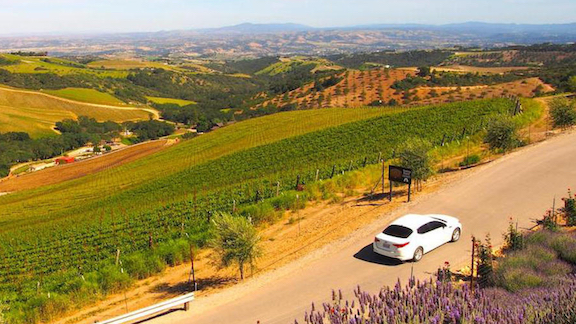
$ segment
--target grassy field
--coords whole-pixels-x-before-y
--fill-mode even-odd
[[[63,100],[45,95],[40,93],[0,88],[0,132],[17,131],[28,132],[31,136],[36,137],[45,136],[54,134],[52,128],[56,122],[68,118],[75,118],[81,115],[86,115],[101,120],[111,120],[119,122],[130,120],[148,119],[149,112],[135,108],[134,109],[126,107],[119,108],[96,106],[84,103]]]
[[[312,72],[318,71],[329,70],[334,70],[342,68],[335,64],[325,59],[311,59],[303,57],[293,57],[289,58],[282,58],[280,62],[275,63],[255,73],[257,75],[268,75],[272,76],[288,72],[292,69],[297,66],[308,65],[314,66]]]
[[[81,64],[53,57],[19,56],[7,54],[0,54],[0,56],[4,57],[10,60],[18,60],[19,64],[2,66],[2,68],[14,73],[54,73],[59,75],[76,74],[90,74],[100,77],[125,78],[129,73],[128,71],[112,70],[105,70],[93,69]]]
[[[191,72],[190,70],[183,68],[158,62],[130,59],[111,59],[109,60],[104,60],[94,61],[87,64],[87,67],[94,69],[105,69],[109,72],[115,71],[126,71],[134,69],[153,68],[163,69],[168,70],[186,73],[209,73],[209,69],[203,68],[199,68],[199,72]]]
[[[43,92],[52,95],[72,100],[89,103],[106,105],[119,106],[124,106],[127,104],[110,94],[93,89],[79,88],[65,88],[67,89],[55,90],[43,90]]]
[[[156,97],[148,96],[145,98],[152,102],[158,104],[175,104],[181,106],[185,106],[193,104],[196,104],[196,102],[188,100],[170,98]]]

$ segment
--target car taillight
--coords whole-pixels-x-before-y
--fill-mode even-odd
[[[374,239],[374,242],[379,242],[380,241],[376,236]]]
[[[410,243],[408,242],[401,244],[392,244],[397,248],[401,248],[406,246]]]

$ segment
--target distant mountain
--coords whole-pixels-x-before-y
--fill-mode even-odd
[[[437,26],[437,29],[458,32],[470,32],[476,34],[485,34],[518,33],[544,33],[567,34],[571,34],[576,35],[576,23],[560,24],[507,24],[495,23],[473,22],[465,22],[467,23],[450,24]]]
[[[270,33],[293,32],[298,32],[314,30],[317,29],[312,27],[300,24],[289,23],[275,24],[262,24],[245,23],[237,25],[214,28],[197,30],[200,32],[209,33],[216,33],[227,34],[231,33],[240,34],[263,34]]]

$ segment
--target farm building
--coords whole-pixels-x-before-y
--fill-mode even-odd
[[[75,158],[73,157],[60,157],[56,159],[55,158],[55,163],[58,165],[62,164],[66,164],[75,162]]]

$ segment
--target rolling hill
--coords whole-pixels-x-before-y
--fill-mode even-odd
[[[103,274],[99,272],[118,248],[122,250],[124,260],[132,253],[147,253],[150,238],[160,242],[185,236],[200,246],[210,236],[210,215],[215,212],[252,204],[257,199],[274,197],[278,186],[282,192],[290,194],[297,174],[307,183],[314,181],[315,172],[323,179],[330,177],[331,171],[337,173],[362,166],[363,162],[374,163],[380,152],[385,159],[390,158],[397,146],[410,136],[420,136],[436,143],[446,136],[459,136],[464,128],[471,134],[479,132],[488,117],[509,112],[514,104],[505,98],[481,101],[407,109],[397,108],[330,109],[285,112],[238,123],[190,140],[139,160],[87,176],[44,187],[12,193],[0,198],[0,295],[9,300],[16,310],[36,301],[29,298],[31,291],[36,295],[37,286],[35,278],[41,277],[41,289],[62,296],[82,288],[60,284],[83,274],[88,282]]]
[[[158,115],[153,109],[85,103],[38,92],[13,89],[0,87],[0,132],[19,131],[28,133],[34,137],[54,135],[53,127],[56,122],[69,118],[73,119],[83,115],[95,118],[101,121],[109,120],[120,122],[131,120],[143,120],[148,119],[151,113]],[[83,90],[82,96],[87,99],[85,91],[92,95],[97,94],[99,99],[104,95],[94,90]],[[58,92],[54,94],[65,96],[70,96],[70,92],[63,93]],[[112,98],[106,97],[106,101],[110,103]]]

